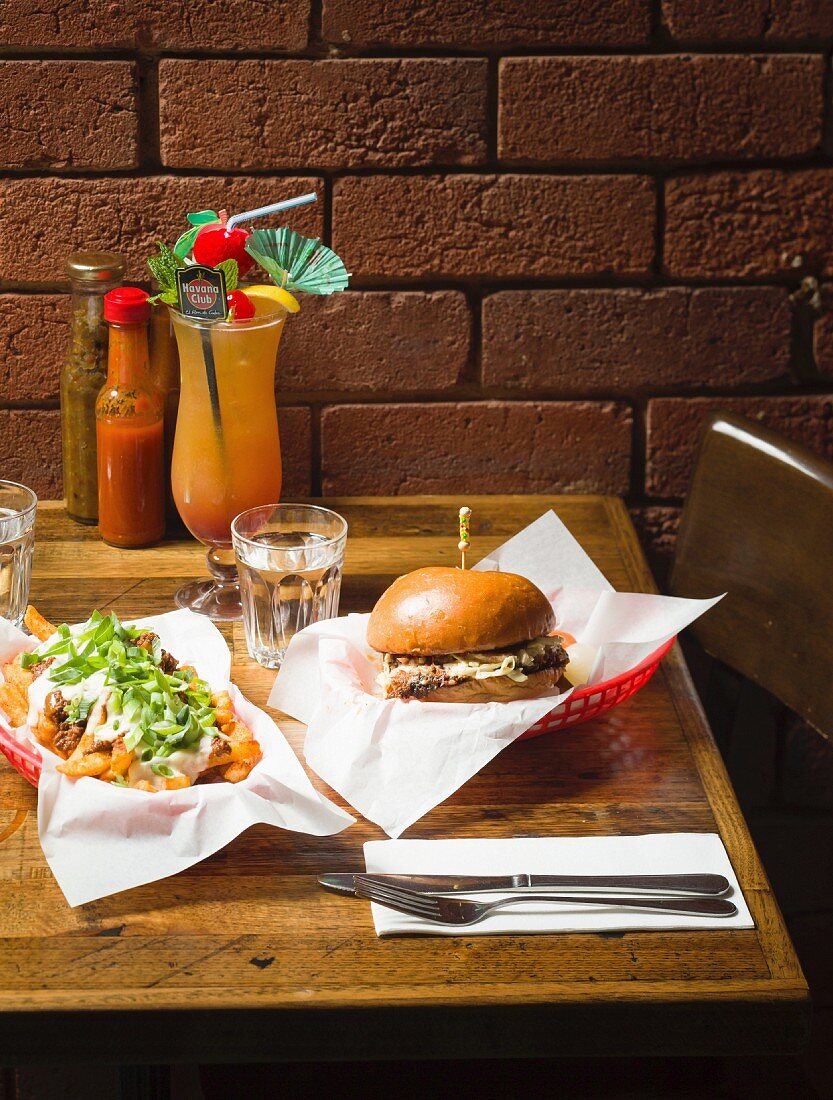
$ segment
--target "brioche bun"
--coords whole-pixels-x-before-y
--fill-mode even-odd
[[[541,591],[526,578],[512,573],[466,570],[447,567],[430,567],[417,570],[397,579],[378,600],[370,616],[367,633],[368,644],[376,651],[402,655],[429,656],[493,650],[550,634],[555,628],[555,615],[549,602]],[[448,692],[462,689],[442,688],[431,696],[449,701]],[[476,681],[480,686],[488,681]]]
[[[474,703],[503,702],[532,698],[552,691],[558,683],[564,670],[560,668],[550,668],[528,674],[525,682],[516,682],[505,676],[468,680],[460,684],[439,688],[421,697],[421,702],[453,702]]]

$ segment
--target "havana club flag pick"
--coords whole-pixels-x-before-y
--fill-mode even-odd
[[[560,684],[551,694],[530,699],[475,704],[408,701],[382,698],[376,681],[382,665],[365,641],[369,615],[351,615],[314,624],[294,636],[268,703],[308,725],[303,752],[310,767],[366,817],[394,838],[469,780],[491,760],[570,695],[575,687]],[[576,637],[574,669],[587,668],[587,673],[575,676],[576,685],[601,683],[629,671],[720,599],[694,600],[648,594],[616,592],[553,511],[548,512],[473,567],[522,574],[538,586],[553,603],[558,628]]]

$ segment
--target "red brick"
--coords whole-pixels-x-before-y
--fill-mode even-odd
[[[154,176],[134,179],[66,178],[8,179],[0,182],[0,277],[25,283],[53,282],[64,278],[64,257],[75,249],[106,248],[124,254],[129,260],[128,279],[147,280],[146,258],[155,252],[159,238],[170,244],[187,227],[186,213],[203,209],[225,207],[232,213],[312,190],[319,190],[319,203],[290,211],[286,221],[300,232],[320,236],[323,230],[323,181],[314,177],[277,178],[273,177],[181,178]]]
[[[297,407],[279,407],[278,414],[283,472],[282,501],[311,495],[311,456],[312,452],[311,435],[311,414],[309,408]]]
[[[4,144],[0,153],[0,167],[16,169],[69,168],[102,169],[135,167],[138,163],[138,122],[135,66],[129,62],[111,61],[58,61],[0,61],[0,117],[3,121]]]
[[[0,295],[0,401],[41,401],[57,399],[59,394],[59,373],[68,347],[70,302],[67,295],[11,295]]]
[[[300,50],[307,46],[310,15],[310,0],[215,0],[195,6],[186,0],[119,0],[87,0],[83,3],[67,3],[63,0],[39,0],[35,6],[22,0],[11,0],[0,8],[0,41],[4,45],[36,49],[42,47],[70,48],[179,49],[201,48],[211,51],[249,50],[256,45],[269,50]]]
[[[600,274],[608,272],[631,274],[648,272],[654,251],[655,198],[652,180],[635,176],[587,176],[559,177],[524,175],[453,175],[417,177],[356,177],[339,180],[334,185],[333,216],[333,246],[358,278],[412,278],[474,276],[494,278]]]
[[[672,35],[681,40],[703,42],[717,42],[759,40],[768,43],[782,41],[815,41],[833,36],[833,8],[828,0],[732,0],[731,4],[723,0],[663,0],[662,7],[663,21]]]
[[[747,288],[576,290],[504,291],[492,295],[483,302],[483,379],[485,386],[550,392],[565,396],[644,392],[661,393],[684,389],[723,388],[764,383],[787,376],[790,351],[791,318],[786,290],[751,286]]]
[[[680,507],[655,505],[632,508],[629,511],[652,570],[659,583],[664,582],[672,565],[682,511]]]
[[[492,0],[474,7],[469,0],[446,0],[442,3],[426,3],[422,0],[323,0],[323,32],[325,40],[340,46],[411,47],[446,46],[455,48],[513,46],[631,45],[647,42],[650,31],[650,5],[647,0],[566,0],[537,4],[521,0]]]
[[[666,186],[665,265],[671,274],[688,277],[755,277],[792,272],[802,267],[833,274],[833,170],[815,169],[790,173],[778,170],[761,170],[745,173],[727,172],[670,179]]]
[[[0,410],[0,466],[4,478],[24,483],[32,489],[42,499],[58,499],[62,496],[61,479],[61,452],[60,415],[57,410]]]
[[[278,391],[374,392],[388,395],[399,392],[447,390],[461,380],[468,362],[471,336],[471,319],[464,294],[454,291],[428,292],[348,292],[323,298],[306,298],[299,319],[289,319],[278,362]]]
[[[833,459],[833,395],[807,395],[786,397],[745,397],[733,398],[657,399],[649,403],[646,472],[646,491],[655,496],[682,497],[687,491],[701,429],[707,416],[718,411],[732,412],[760,422],[784,435],[788,439],[800,442],[821,454]]]
[[[814,325],[813,343],[815,360],[817,368],[821,373],[829,377],[833,377],[833,287],[827,287],[822,290],[822,310]]]
[[[683,160],[789,156],[813,151],[821,141],[823,60],[821,56],[676,56],[626,57],[514,57],[500,62],[499,156],[508,161],[538,165],[606,160],[662,159]]]
[[[209,61],[163,60],[160,66],[160,124],[162,159],[166,166],[226,169],[266,169],[278,167],[343,168],[377,165],[396,168],[412,165],[472,165],[486,160],[486,99],[487,63],[485,59],[409,59],[322,60],[318,61]]]
[[[589,492],[622,493],[628,490],[630,478],[631,412],[622,403],[488,403],[340,406],[325,409],[322,419],[322,479],[325,494],[396,495],[454,492]]]

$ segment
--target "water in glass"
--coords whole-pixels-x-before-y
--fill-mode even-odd
[[[337,615],[341,582],[343,542],[333,543],[332,539],[312,531],[283,531],[251,535],[245,546],[237,548],[239,579],[243,607],[244,625],[250,656],[268,668],[278,668],[294,634],[314,622]]]
[[[0,505],[0,615],[17,625],[21,626],[28,599],[34,541],[33,516]]]

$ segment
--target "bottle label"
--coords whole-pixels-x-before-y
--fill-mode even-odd
[[[191,319],[206,321],[224,320],[228,312],[225,275],[222,270],[200,265],[196,265],[176,270],[176,280],[180,314]]]

